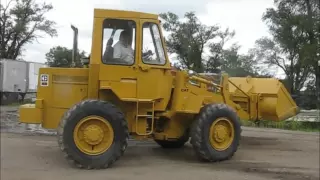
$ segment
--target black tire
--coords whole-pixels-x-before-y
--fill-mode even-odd
[[[230,159],[238,149],[239,144],[241,136],[241,126],[239,118],[234,110],[228,106],[224,104],[210,104],[203,107],[194,122],[191,131],[191,143],[197,155],[202,161],[211,162],[221,161]],[[231,121],[233,125],[234,129],[234,138],[230,146],[226,149],[222,151],[218,151],[211,146],[209,138],[210,128],[211,124],[215,121],[221,117],[225,117]]]
[[[185,134],[185,135],[178,139],[173,141],[161,140],[156,140],[155,138],[155,142],[163,148],[168,149],[175,149],[183,147],[185,144],[189,139],[189,134]]]
[[[75,105],[66,112],[61,120],[57,130],[58,143],[60,148],[65,155],[65,158],[72,164],[79,168],[94,169],[100,169],[109,167],[117,160],[122,156],[127,146],[129,137],[127,122],[122,112],[112,104],[108,102],[97,100],[85,100]],[[73,136],[73,131],[77,123],[82,119],[91,115],[96,115],[102,117],[110,123],[113,129],[114,133],[114,139],[111,146],[107,151],[102,154],[98,155],[88,155],[80,151],[77,147],[74,141]]]

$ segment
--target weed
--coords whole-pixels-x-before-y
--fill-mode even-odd
[[[320,132],[320,121],[312,121],[314,122],[308,121],[301,121],[293,120],[276,122],[274,121],[263,120],[255,122],[251,121],[243,120],[241,121],[243,126],[252,127],[272,128],[281,129],[292,130],[299,131],[316,132]]]

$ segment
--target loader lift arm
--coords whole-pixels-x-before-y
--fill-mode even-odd
[[[241,78],[237,77],[229,78],[227,74],[222,74],[221,79],[220,85],[201,77],[192,74],[189,79],[208,85],[213,86],[220,92],[223,97],[223,102],[227,104],[235,109],[239,115],[241,119],[245,120],[256,121],[264,119],[275,121],[281,121],[291,117],[299,113],[300,109],[299,108],[290,96],[289,92],[285,88],[280,81],[274,78],[251,78],[250,76]],[[263,87],[268,86],[274,87],[271,92],[268,92],[268,88],[263,89]]]

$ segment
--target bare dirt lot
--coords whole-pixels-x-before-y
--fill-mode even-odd
[[[25,129],[24,126],[17,124],[15,114],[4,114],[2,110],[1,119],[1,180],[36,180],[71,179],[83,180],[92,179],[106,179],[110,180],[127,179],[150,179],[154,180],[159,179],[199,179],[203,180],[207,179],[242,180],[268,180],[272,179],[285,180],[319,180],[319,133],[311,133],[269,129],[243,128],[242,140],[239,149],[235,155],[231,160],[218,163],[200,163],[195,156],[191,145],[187,144],[184,148],[176,150],[166,150],[159,147],[153,142],[143,142],[131,140],[124,156],[109,169],[103,170],[80,170],[68,165],[57,145],[55,136],[49,135],[40,130]],[[5,112],[11,112],[11,108],[7,108]]]

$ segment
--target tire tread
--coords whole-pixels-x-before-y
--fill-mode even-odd
[[[203,107],[198,115],[192,125],[191,138],[191,143],[196,153],[201,160],[211,162],[215,162],[227,160],[233,157],[238,148],[240,139],[241,137],[241,127],[239,127],[240,129],[239,134],[235,134],[235,137],[239,138],[239,141],[237,141],[235,147],[231,153],[226,156],[222,158],[218,158],[208,150],[207,145],[208,142],[206,142],[205,143],[203,130],[205,126],[209,126],[210,128],[209,119],[210,117],[216,114],[220,111],[224,111],[230,113],[234,113],[234,115],[236,115],[236,119],[232,119],[237,122],[236,123],[234,122],[235,126],[240,126],[240,122],[239,118],[236,113],[232,108],[225,104],[210,104]]]
[[[57,138],[58,144],[60,148],[63,153],[66,160],[71,164],[79,168],[84,169],[105,169],[113,165],[115,161],[119,159],[124,153],[127,147],[128,143],[129,136],[129,132],[126,119],[125,118],[123,113],[115,106],[111,103],[110,102],[91,99],[87,99],[75,105],[65,112],[58,126],[57,131]],[[116,119],[120,119],[122,128],[125,130],[125,137],[121,142],[121,147],[119,152],[115,152],[111,158],[107,160],[105,160],[104,164],[100,165],[95,164],[94,162],[89,165],[86,165],[82,164],[75,159],[74,156],[69,149],[69,146],[65,144],[67,142],[64,142],[63,137],[66,123],[71,120],[70,118],[71,114],[75,113],[80,110],[85,106],[102,107],[109,111],[116,112]]]

